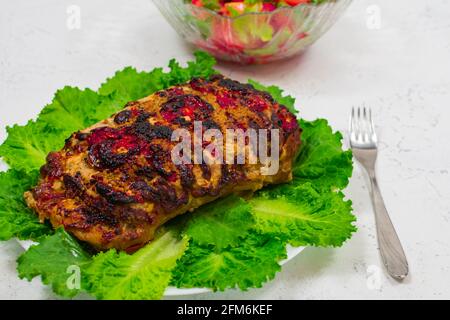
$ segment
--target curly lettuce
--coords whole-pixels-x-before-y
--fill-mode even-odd
[[[40,276],[44,284],[51,285],[54,292],[62,296],[69,297],[73,297],[80,292],[81,284],[81,274],[80,269],[89,262],[91,258],[74,238],[59,227],[53,235],[47,236],[41,239],[37,245],[33,245],[23,254],[17,259],[19,277],[31,281],[35,276]]]
[[[60,149],[71,133],[96,123],[122,108],[128,101],[135,100],[170,86],[183,83],[194,77],[208,77],[214,74],[214,59],[205,53],[196,53],[196,60],[183,67],[174,60],[170,61],[168,73],[160,68],[147,72],[139,72],[132,68],[126,68],[105,81],[97,91],[67,87],[57,92],[52,102],[43,109],[37,119],[24,125],[10,127],[5,141],[0,147],[0,155],[10,166],[10,171],[0,174],[0,241],[12,238],[32,239],[38,242],[18,258],[19,277],[30,280],[38,276],[59,295],[72,297],[84,291],[99,299],[160,299],[169,284],[179,287],[207,287],[217,291],[237,287],[244,290],[253,287],[260,287],[281,269],[279,261],[286,257],[286,244],[297,246],[341,246],[355,230],[350,200],[345,200],[341,190],[345,188],[352,171],[351,152],[342,150],[342,134],[333,132],[325,120],[307,121],[299,120],[303,130],[301,150],[294,166],[292,183],[265,188],[249,200],[234,196],[218,200],[174,220],[160,232],[158,238],[132,255],[111,251],[95,254],[63,229],[53,231],[48,225],[40,223],[37,217],[24,203],[23,193],[36,183],[40,166],[44,163],[48,152]],[[295,98],[286,95],[276,86],[267,87],[250,80],[257,89],[268,91],[280,103],[295,113]],[[74,278],[73,270],[79,270],[79,286]]]
[[[261,232],[275,235],[285,240],[294,246],[304,246],[308,245],[319,246],[328,246],[339,247],[346,241],[356,229],[351,223],[356,219],[351,213],[351,201],[343,201],[344,195],[340,192],[330,192],[320,193],[309,183],[291,186],[290,190],[283,195],[277,195],[273,196],[270,192],[262,192],[261,195],[250,200],[255,219],[256,219],[257,229]]]
[[[226,248],[220,248],[215,245],[203,246],[193,243],[179,262],[173,273],[174,274],[172,284],[178,287],[186,288],[205,287],[215,290],[224,290],[228,288],[234,288],[238,287],[242,290],[246,290],[253,287],[257,288],[262,287],[263,283],[274,278],[275,274],[282,269],[278,262],[286,257],[286,247],[284,242],[265,234],[260,234],[251,232],[235,246],[230,246]]]
[[[248,232],[254,225],[254,220],[249,203],[242,199],[236,196],[231,196],[200,207],[194,214],[190,216],[186,225],[184,232],[191,240],[197,244],[206,246],[213,245],[220,249],[232,246],[234,247],[239,245],[242,238],[246,236]]]
[[[303,130],[302,135],[302,144],[300,154],[295,163],[293,172],[296,183],[303,183],[310,182],[317,188],[328,190],[342,190],[347,186],[353,170],[352,161],[352,154],[351,150],[345,151],[342,150],[342,134],[339,132],[334,133],[326,120],[322,119],[310,122],[301,120],[300,125]]]
[[[178,259],[183,255],[188,245],[188,239],[185,237],[180,237],[176,231],[169,230],[163,232],[154,240],[149,244],[132,255],[112,250],[94,256],[89,264],[84,267],[83,274],[83,286],[85,290],[99,299],[117,300],[160,299],[164,293],[172,277],[172,271],[175,267]]]
[[[0,172],[0,240],[8,240],[15,237],[21,239],[31,239],[35,240],[44,235],[50,233],[52,229],[45,224],[40,223],[37,216],[26,205],[23,198],[23,193],[36,183],[37,179],[37,172],[27,174],[23,172],[12,169],[7,172]]]
[[[112,250],[92,256],[69,234],[59,227],[54,234],[43,238],[38,244],[33,246],[18,258],[18,267],[19,277],[30,280],[37,276],[41,276],[43,284],[51,285],[54,292],[64,297],[75,297],[80,291],[85,291],[100,299],[158,299],[162,296],[172,277],[172,270],[176,265],[177,260],[181,257],[187,248],[188,240],[172,230],[165,230],[159,233],[158,237],[148,245],[132,255]]]

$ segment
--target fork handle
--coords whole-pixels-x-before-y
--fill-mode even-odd
[[[375,214],[377,235],[380,253],[383,262],[390,276],[397,280],[403,280],[408,274],[408,262],[401,244],[386,208],[381,194],[375,174],[375,170],[371,170],[369,173],[372,189],[371,196]]]

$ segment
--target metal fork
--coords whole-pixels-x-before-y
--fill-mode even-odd
[[[380,254],[383,262],[390,276],[397,280],[403,280],[408,274],[408,263],[403,249],[394,227],[390,219],[379,188],[375,172],[375,166],[377,155],[377,138],[373,123],[371,110],[364,107],[356,110],[352,108],[350,123],[350,142],[351,148],[355,157],[362,165],[368,173],[371,183],[371,195],[375,216],[378,242]]]

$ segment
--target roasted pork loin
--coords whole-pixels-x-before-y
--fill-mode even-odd
[[[301,130],[295,117],[287,108],[277,103],[268,93],[256,90],[251,86],[216,75],[208,79],[194,79],[186,84],[160,91],[140,100],[128,103],[122,110],[111,117],[88,128],[72,134],[61,151],[49,153],[46,164],[41,168],[41,176],[37,186],[25,194],[26,203],[37,212],[42,222],[48,219],[55,228],[62,226],[79,239],[88,243],[98,250],[114,248],[131,252],[153,239],[156,229],[172,218],[219,198],[231,194],[251,193],[269,184],[285,183],[292,179],[292,162],[299,150]],[[187,163],[175,164],[170,154],[177,142],[171,140],[173,130],[183,128],[193,134],[195,120],[201,122],[204,130],[214,128],[224,132],[229,128],[279,129],[279,169],[275,175],[261,175],[261,164],[193,164]]]

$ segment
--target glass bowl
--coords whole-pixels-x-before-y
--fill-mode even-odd
[[[282,7],[270,12],[248,13],[235,17],[228,17],[211,10],[193,5],[183,0],[153,0],[163,15],[177,32],[190,43],[222,60],[237,62],[243,64],[261,64],[291,57],[301,52],[322,36],[337,20],[348,6],[352,0],[330,0],[318,5],[304,4],[293,7]]]

